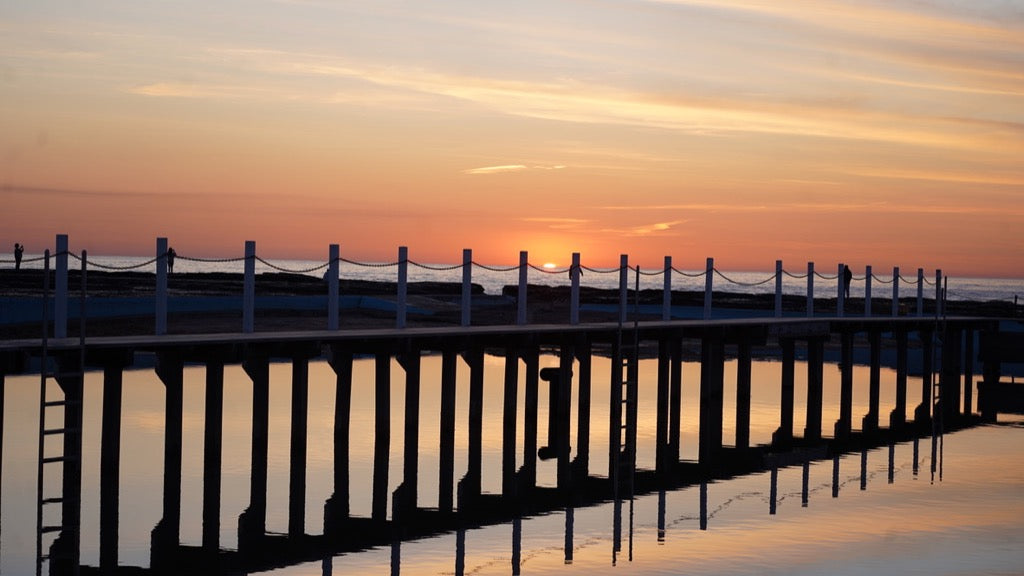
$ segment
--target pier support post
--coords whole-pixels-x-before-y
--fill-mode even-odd
[[[244,370],[252,382],[253,388],[251,458],[250,504],[242,513],[239,519],[238,547],[240,552],[247,552],[258,547],[266,532],[267,490],[269,431],[269,359],[262,351],[250,350],[242,364]]]
[[[752,358],[751,343],[748,336],[744,336],[738,344],[737,353],[737,380],[736,403],[736,421],[735,442],[736,448],[745,449],[750,447],[751,390],[751,366]]]
[[[917,275],[917,317],[923,317],[924,313],[923,293],[924,283],[924,268],[918,268]]]
[[[669,449],[668,444],[670,377],[670,359],[669,342],[664,338],[658,338],[657,377],[656,444],[656,471],[658,475],[665,475],[672,468],[668,453]]]
[[[983,380],[979,386],[979,409],[983,422],[996,422],[998,411],[998,389],[1000,385],[1001,371],[1001,360],[993,349],[998,334],[997,330],[988,329],[981,334],[981,349],[980,354],[983,360]]]
[[[525,369],[524,414],[524,439],[522,473],[521,484],[531,489],[536,486],[537,474],[539,391],[539,351],[535,343],[524,354]]]
[[[896,393],[895,406],[890,415],[890,428],[894,430],[900,430],[906,423],[907,398],[908,352],[908,333],[904,330],[896,330],[893,335],[896,340],[897,347],[896,354]]]
[[[255,275],[256,249],[254,241],[245,241],[244,266],[243,297],[243,333],[251,333],[254,331],[255,303]]]
[[[806,306],[806,313],[807,317],[814,317],[814,262],[807,262],[807,273],[806,277],[807,283]]]
[[[165,386],[165,415],[163,507],[162,518],[152,532],[152,563],[163,564],[167,557],[180,542],[181,478],[182,456],[183,380],[183,361],[181,357],[168,353],[157,354],[156,374]]]
[[[780,426],[773,435],[772,443],[773,447],[786,447],[791,443],[794,418],[795,359],[795,341],[790,338],[783,338],[779,340],[782,349],[781,397],[780,402]]]
[[[921,379],[921,403],[916,407],[914,421],[916,426],[923,429],[931,425],[931,402],[933,366],[933,340],[934,334],[932,330],[924,329],[919,332],[921,343],[921,364],[922,368]]]
[[[421,351],[413,346],[399,355],[399,362],[405,371],[405,401],[404,406],[405,420],[404,437],[403,484],[404,488],[400,500],[402,509],[399,513],[404,516],[410,515],[415,512],[418,502],[418,467],[419,445],[419,427],[421,376]]]
[[[469,326],[471,323],[472,297],[472,249],[464,249],[463,254],[462,277],[461,306],[461,326]]]
[[[215,554],[220,550],[220,525],[222,469],[223,421],[223,399],[224,365],[223,361],[208,361],[205,370],[205,409],[203,495],[202,530],[202,547],[206,553]]]
[[[580,278],[581,274],[580,253],[572,253],[572,263],[570,269],[570,323],[574,325],[579,323],[579,318]]]
[[[972,415],[974,410],[973,405],[973,391],[974,385],[973,381],[974,355],[974,331],[968,327],[964,332],[963,376],[964,380],[963,385],[964,389],[963,392],[964,398],[963,413],[968,416]]]
[[[824,367],[824,355],[825,337],[812,337],[807,340],[807,385],[806,420],[804,434],[805,440],[817,441],[821,439],[822,429]]]
[[[589,461],[591,418],[592,366],[592,353],[590,340],[585,338],[579,338],[574,347],[574,353],[579,366],[578,389],[578,405],[577,412],[578,416],[576,441],[577,445],[576,457],[573,463],[573,477],[584,479],[589,476]]]
[[[869,339],[870,355],[869,404],[869,410],[862,420],[862,431],[866,434],[873,434],[879,431],[880,392],[881,370],[881,332],[877,330],[871,330],[868,335]]]
[[[669,452],[672,463],[678,463],[680,459],[681,449],[680,443],[681,433],[682,376],[683,356],[683,346],[681,337],[678,335],[671,339],[671,346],[670,359],[671,365],[670,386],[669,423]]]
[[[893,267],[892,282],[893,286],[891,304],[891,317],[898,317],[900,314],[899,285],[901,280],[899,267]]]
[[[292,381],[291,410],[289,490],[289,511],[288,534],[290,538],[297,539],[304,535],[305,531],[306,471],[307,457],[308,405],[308,357],[297,357],[292,359]]]
[[[119,522],[119,490],[123,369],[130,364],[131,358],[130,353],[116,358],[109,358],[104,362],[101,435],[100,504],[100,567],[102,571],[111,572],[116,569],[118,562]]]
[[[866,266],[865,277],[864,314],[865,318],[872,316],[872,282],[873,278],[872,265]]]
[[[849,331],[844,331],[840,334],[841,340],[841,352],[840,369],[841,373],[840,394],[840,415],[834,429],[834,437],[838,440],[848,440],[852,433],[853,374],[853,344],[854,334]]]
[[[351,405],[353,354],[350,349],[335,345],[330,348],[329,364],[336,376],[333,434],[333,492],[325,504],[324,532],[326,536],[333,538],[342,534],[343,523],[350,515],[350,482],[349,468]]]
[[[398,250],[398,261],[396,305],[396,328],[405,328],[407,324],[407,293],[408,271],[408,248],[404,246],[400,246]]]
[[[625,323],[628,318],[628,283],[630,269],[628,259],[628,255],[620,254],[619,277],[619,321]]]
[[[458,355],[456,351],[451,349],[447,349],[442,352],[441,383],[441,400],[439,428],[440,432],[439,445],[439,485],[438,508],[441,513],[451,513],[454,508],[454,465],[456,414],[456,384]]]
[[[506,347],[505,354],[503,392],[503,407],[502,418],[503,422],[502,439],[502,497],[510,498],[514,497],[516,490],[516,448],[518,388],[518,374],[519,358],[518,351],[511,347]]]
[[[699,463],[705,465],[712,464],[722,447],[722,435],[724,392],[724,342],[721,335],[706,335],[702,341],[702,350],[700,396]]]
[[[671,320],[672,316],[672,275],[673,269],[671,256],[664,256],[663,298],[662,307],[662,320],[667,321]]]
[[[327,275],[328,295],[328,304],[327,308],[328,322],[327,321],[328,330],[339,330],[339,305],[340,281],[339,277],[340,263],[340,248],[338,244],[329,244],[329,251]]]
[[[845,314],[845,282],[844,275],[846,267],[844,263],[838,263],[837,282],[836,316],[843,317]]]
[[[782,318],[783,286],[783,260],[776,260],[775,275],[775,318]]]
[[[705,283],[704,306],[703,318],[706,320],[711,318],[712,310],[712,297],[713,289],[714,267],[714,259],[710,257],[706,258]]]
[[[83,393],[83,369],[78,351],[57,357],[58,371],[63,374],[57,377],[57,381],[64,394],[65,406],[64,413],[63,456],[67,459],[63,463],[62,480],[61,529],[57,538],[51,545],[50,552],[51,559],[50,564],[51,574],[70,573],[79,566],[81,554],[82,457]],[[61,572],[67,567],[67,572]]]
[[[527,323],[527,306],[528,276],[529,264],[527,251],[520,251],[519,278],[517,296],[517,325],[523,325]]]
[[[484,384],[484,353],[482,347],[475,346],[470,350],[466,351],[463,356],[470,369],[470,377],[468,427],[468,451],[466,481],[464,487],[466,491],[465,495],[471,502],[477,499],[481,493],[482,475],[482,447]]]
[[[375,394],[374,399],[375,421],[374,448],[374,461],[372,481],[372,493],[371,516],[374,521],[380,523],[385,522],[387,513],[390,440],[391,419],[390,415],[391,393],[390,370],[391,356],[389,352],[378,351],[375,356]]]
[[[54,315],[54,338],[67,338],[68,312],[68,236],[64,234],[56,235],[55,274]]]
[[[960,400],[962,345],[963,331],[951,325],[947,325],[943,337],[941,356],[940,389],[940,407],[942,411],[943,422],[950,424],[956,422],[960,415]]]
[[[168,238],[160,237],[156,239],[156,258],[155,262],[156,270],[155,305],[155,335],[163,335],[167,333],[168,299]]]

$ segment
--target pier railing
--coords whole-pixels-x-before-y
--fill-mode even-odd
[[[164,238],[157,238],[154,258],[127,266],[105,264],[69,250],[68,236],[57,235],[53,254],[56,278],[54,304],[54,336],[65,337],[69,311],[68,260],[79,260],[82,269],[112,271],[155,270],[154,291],[148,303],[137,303],[153,314],[155,335],[167,334],[171,295],[167,282],[176,260],[209,265],[237,263],[242,265],[241,299],[225,300],[223,305],[242,312],[241,333],[254,332],[258,304],[256,294],[257,262],[270,271],[324,278],[320,300],[328,331],[340,329],[343,303],[341,265],[370,269],[395,268],[394,295],[377,300],[375,304],[394,316],[395,328],[406,328],[411,310],[409,294],[409,268],[417,268],[436,273],[461,273],[458,321],[463,327],[473,324],[474,295],[474,271],[518,274],[517,284],[506,285],[510,306],[514,306],[514,324],[524,325],[531,321],[528,311],[530,275],[541,278],[568,277],[568,318],[545,318],[546,322],[580,324],[582,310],[599,308],[624,320],[631,311],[640,311],[635,301],[630,302],[630,289],[640,291],[642,277],[648,286],[657,275],[662,277],[660,306],[647,297],[643,312],[646,318],[668,320],[686,317],[706,320],[719,316],[725,307],[714,308],[716,288],[720,296],[732,289],[748,293],[762,286],[774,288],[773,308],[749,309],[731,315],[769,316],[820,315],[826,310],[815,310],[815,298],[828,300],[827,316],[848,316],[851,286],[863,295],[859,315],[926,316],[926,300],[931,314],[942,315],[945,296],[942,270],[935,270],[933,280],[919,267],[914,277],[905,277],[896,266],[889,277],[877,276],[869,265],[862,274],[852,274],[844,263],[838,263],[835,274],[822,274],[811,261],[800,273],[785,270],[782,260],[776,260],[774,273],[749,281],[739,280],[715,267],[714,258],[707,258],[703,270],[690,272],[674,267],[672,256],[665,256],[663,268],[642,270],[623,253],[618,267],[599,268],[583,265],[580,253],[574,253],[569,267],[545,267],[530,262],[528,251],[520,251],[518,265],[492,266],[473,261],[472,249],[463,250],[462,263],[450,265],[423,264],[410,258],[408,247],[399,247],[396,261],[377,263],[363,262],[342,257],[338,244],[329,245],[326,261],[304,268],[283,267],[258,255],[255,241],[246,241],[242,257],[215,259],[176,254]],[[597,305],[580,301],[583,274],[618,275],[618,302]],[[680,290],[672,284],[677,276],[692,284],[704,279],[702,308],[691,303],[684,312],[672,296]],[[806,282],[804,310],[794,310],[792,289],[787,295],[791,302],[784,307],[784,281],[788,279]],[[874,303],[877,288],[890,286],[889,310],[879,311],[885,302]],[[51,255],[49,249],[44,256],[22,260],[28,266]],[[912,294],[901,295],[901,285],[912,288]],[[823,290],[815,282],[822,281],[830,287]],[[934,301],[924,295],[934,289]],[[0,266],[14,261],[0,260]]]

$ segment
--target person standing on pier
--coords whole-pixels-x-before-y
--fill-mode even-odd
[[[852,271],[850,269],[847,265],[844,265],[843,277],[845,298],[849,299],[850,295],[850,288],[853,277]]]
[[[24,251],[24,247],[20,244],[16,242],[14,251],[15,265],[15,269],[18,270],[20,269]]]
[[[168,273],[173,273],[174,259],[175,261],[176,253],[172,246],[171,248],[168,249],[166,256],[167,260],[167,267]]]

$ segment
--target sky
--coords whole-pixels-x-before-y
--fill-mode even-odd
[[[668,255],[678,269],[702,269],[708,256],[723,270],[774,270],[776,259],[798,272],[810,261],[826,271],[843,261],[856,269],[941,269],[950,275],[1024,277],[1024,2],[1017,0],[595,0],[495,1],[155,0],[32,1],[0,3],[0,255],[20,241],[31,254],[53,247],[55,234],[69,234],[71,249],[97,255],[152,255],[157,237],[167,237],[180,256],[238,257],[249,239],[263,258],[327,259],[328,244],[339,244],[343,258],[393,262],[399,246],[408,246],[411,260],[458,263],[466,247],[481,264],[516,264],[523,249],[533,263],[567,264],[574,251],[587,266],[615,266],[623,253],[642,266],[660,267]]]

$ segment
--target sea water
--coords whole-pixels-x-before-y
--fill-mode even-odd
[[[771,471],[639,497],[616,507],[611,503],[524,518],[522,522],[496,525],[332,557],[327,560],[277,569],[273,574],[455,574],[590,574],[1019,574],[1024,566],[1024,428],[1010,422],[955,432],[938,438],[933,460],[931,437],[808,464],[806,473],[800,465],[776,470],[774,491]],[[149,566],[150,534],[162,515],[165,388],[151,369],[124,373],[121,444],[119,562],[124,566]],[[0,517],[0,574],[28,574],[34,572],[36,474],[39,376],[6,377]],[[239,366],[225,367],[220,543],[223,548],[236,548],[238,518],[249,502],[253,386]],[[334,373],[323,361],[310,363],[306,511],[306,533],[322,534],[323,503],[332,493]],[[182,471],[181,543],[201,545],[204,412],[204,367],[185,368]],[[267,530],[288,532],[290,365],[271,365]],[[374,360],[355,360],[351,428],[351,514],[370,516],[373,441],[374,408]],[[102,373],[88,373],[85,380],[83,447],[82,562],[99,564],[99,467]],[[436,506],[438,499],[440,357],[424,356],[420,411],[419,506]],[[482,491],[500,493],[503,358],[485,357]],[[779,362],[755,361],[752,375],[751,442],[767,443],[778,424],[781,372]],[[594,357],[590,474],[607,471],[609,379],[609,359]],[[641,468],[654,468],[656,362],[641,361],[637,461]],[[696,460],[699,419],[699,365],[687,362],[683,365],[682,459]],[[389,494],[402,479],[404,396],[398,386],[392,392]],[[456,479],[466,472],[468,403],[465,385],[457,393]],[[839,371],[833,364],[825,369],[823,429],[839,417]],[[734,439],[736,362],[727,362],[723,436],[727,445]],[[855,366],[854,426],[868,410],[868,367]],[[796,364],[795,420],[801,429],[806,405],[806,364]],[[882,374],[880,414],[886,415],[895,405],[895,374],[886,368]],[[538,484],[553,487],[557,479],[554,461],[539,462]],[[546,402],[541,398],[539,438],[546,436]],[[918,398],[920,379],[910,378],[908,398]],[[460,362],[457,381],[468,382],[468,369]],[[392,363],[392,382],[401,382],[401,367]],[[558,358],[544,355],[541,366],[557,366]],[[49,474],[47,490],[55,490],[59,474]],[[520,374],[518,406],[523,406],[524,375]],[[523,446],[521,413],[517,446]],[[569,429],[576,431],[576,406]]]

